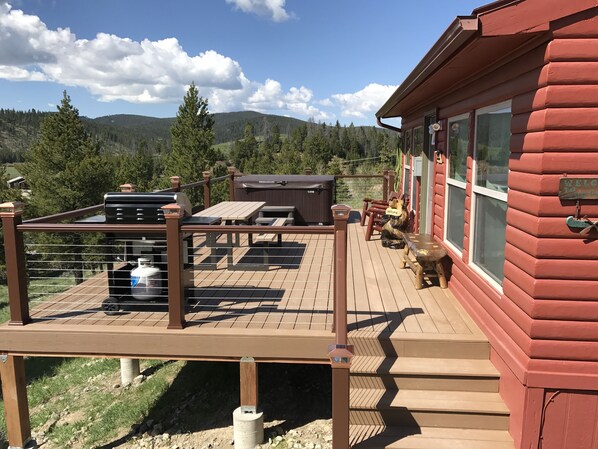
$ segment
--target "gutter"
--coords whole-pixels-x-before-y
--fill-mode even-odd
[[[383,128],[402,134],[402,129],[391,125],[386,124],[382,122],[380,117],[376,116],[376,120],[378,125]]]
[[[406,79],[380,109],[376,114],[376,118],[386,118],[393,117],[389,112],[420,85],[441,66],[448,61],[453,54],[465,43],[480,30],[480,24],[477,16],[462,16],[456,18]]]

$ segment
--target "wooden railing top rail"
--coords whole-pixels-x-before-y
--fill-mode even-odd
[[[45,232],[68,233],[104,232],[109,233],[139,233],[162,234],[166,233],[166,224],[115,224],[93,223],[37,223],[24,223],[16,226],[19,232]],[[181,232],[199,232],[203,233],[207,232],[228,233],[246,233],[250,234],[261,233],[265,231],[264,226],[254,225],[203,225],[181,224]],[[271,233],[290,234],[333,234],[334,230],[334,226],[268,226],[267,231]]]
[[[99,205],[90,206],[85,208],[74,210],[52,215],[30,219],[23,222],[28,224],[41,223],[57,223],[64,220],[69,219],[76,218],[81,216],[88,215],[101,210],[104,208],[104,204],[97,204]]]

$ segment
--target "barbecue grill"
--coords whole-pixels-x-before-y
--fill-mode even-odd
[[[123,258],[116,264],[111,264],[108,271],[109,297],[103,302],[102,307],[106,314],[115,314],[124,307],[136,304],[141,304],[132,294],[133,281],[130,273],[136,268],[138,259],[142,258],[148,259],[150,265],[159,269],[159,275],[157,281],[159,288],[152,291],[160,292],[153,297],[144,296],[143,300],[153,302],[166,301],[168,289],[166,249],[165,234],[146,235],[123,233],[115,233],[107,234],[108,244],[113,247],[122,247]],[[150,193],[128,192],[110,192],[105,194],[104,200],[105,222],[109,224],[165,224],[165,219],[162,207],[168,204],[178,203],[185,211],[190,216],[191,206],[186,194],[179,192],[160,192]],[[183,237],[183,252],[186,256],[184,261],[185,279],[189,285],[192,280],[192,234]]]

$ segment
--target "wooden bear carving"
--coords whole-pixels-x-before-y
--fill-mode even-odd
[[[399,199],[395,198],[389,202],[389,206],[386,210],[383,219],[384,223],[381,234],[382,247],[400,248],[404,246],[404,243],[402,238],[403,232],[407,232],[409,224],[409,215],[403,198]]]

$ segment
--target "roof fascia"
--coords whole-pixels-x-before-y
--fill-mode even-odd
[[[455,19],[443,34],[406,79],[380,109],[375,116],[379,118],[390,118],[384,114],[389,112],[395,104],[399,102],[415,89],[428,77],[451,57],[457,50],[480,30],[479,21],[476,16],[460,16]]]

